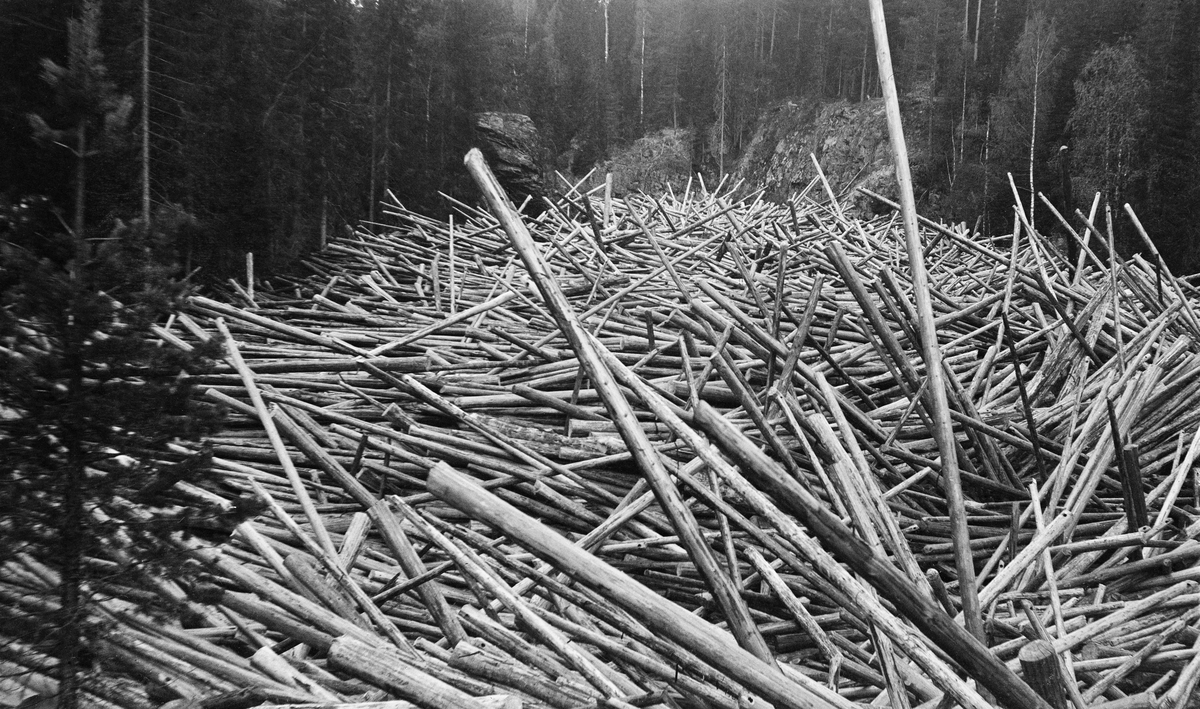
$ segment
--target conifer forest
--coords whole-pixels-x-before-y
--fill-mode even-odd
[[[0,709],[1050,709],[1198,709],[1200,694],[1200,0],[0,0]]]
[[[741,154],[763,109],[787,100],[858,101],[880,94],[865,0],[224,0],[220,2],[107,0],[99,13],[95,54],[77,61],[103,63],[113,96],[131,102],[111,142],[89,153],[85,227],[98,233],[141,213],[143,161],[148,162],[149,203],[190,225],[174,237],[193,264],[217,265],[250,249],[272,262],[317,244],[318,233],[374,216],[386,190],[422,213],[443,214],[450,208],[439,192],[461,198],[470,192],[460,159],[473,142],[471,114],[483,111],[520,112],[533,118],[548,152],[547,167],[580,173],[623,145],[667,126],[693,130],[693,164],[711,179]],[[1011,231],[1009,171],[1028,196],[1031,163],[1034,185],[1066,213],[1087,208],[1098,190],[1107,204],[1131,203],[1174,270],[1184,273],[1199,269],[1197,172],[1198,10],[1193,0],[894,0],[886,7],[896,80],[916,125],[917,183],[931,217],[972,223],[984,213],[992,231]],[[74,122],[73,110],[44,79],[42,60],[68,65],[67,20],[82,13],[78,0],[4,0],[0,17],[4,56],[0,80],[0,195],[9,205],[24,198],[46,198],[70,219],[75,161],[70,151],[38,140],[27,117],[32,112],[57,129]],[[1072,205],[1065,209],[1060,147],[1068,145]]]

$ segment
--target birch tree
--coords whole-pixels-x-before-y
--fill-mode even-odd
[[[1059,67],[1058,40],[1053,20],[1038,8],[1027,17],[1023,31],[1013,52],[998,94],[992,100],[992,116],[996,139],[997,156],[1008,170],[1024,172],[1030,220],[1034,218],[1036,189],[1036,168],[1053,99],[1051,92]]]
[[[1150,114],[1146,108],[1149,84],[1138,62],[1134,49],[1128,43],[1103,48],[1094,53],[1075,82],[1076,103],[1070,114],[1068,126],[1072,136],[1078,177],[1089,191],[1100,191],[1109,203],[1118,204],[1127,199],[1127,194],[1144,173],[1145,166],[1137,148],[1145,141]]]

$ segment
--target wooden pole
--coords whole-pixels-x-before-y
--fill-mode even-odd
[[[764,662],[772,662],[770,650],[750,615],[746,603],[720,567],[714,553],[703,536],[692,512],[680,495],[657,452],[641,427],[632,408],[612,375],[590,343],[586,330],[546,264],[537,246],[478,149],[472,149],[464,159],[468,170],[485,195],[491,209],[522,259],[530,276],[579,359],[581,366],[593,383],[627,445],[688,552],[728,620],[732,631],[741,645]]]
[[[928,395],[932,405],[930,411],[942,466],[942,480],[947,499],[963,613],[968,631],[978,639],[985,639],[964,507],[964,500],[946,391],[941,351],[938,345],[930,295],[929,281],[920,240],[912,181],[891,60],[882,0],[869,0],[879,73],[884,95],[889,133],[893,149],[907,253],[909,260],[923,356],[928,378]]]
[[[778,707],[799,708],[844,706],[849,703],[834,695],[818,696],[784,676],[774,663],[764,661],[731,642],[728,634],[658,595],[631,577],[618,572],[602,560],[582,550],[560,535],[482,488],[474,481],[440,462],[429,471],[429,490],[441,500],[491,525],[538,552],[565,573],[592,586],[605,597],[633,615],[651,630],[675,641]]]
[[[248,297],[253,305],[254,300],[254,257],[253,252],[248,251],[245,255],[246,287]]]

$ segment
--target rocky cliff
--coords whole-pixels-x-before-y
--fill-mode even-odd
[[[748,188],[763,188],[768,199],[781,200],[805,188],[818,174],[810,155],[815,155],[830,185],[845,207],[870,213],[871,205],[855,189],[861,186],[889,196],[894,194],[894,167],[887,129],[884,104],[880,98],[856,103],[841,101],[823,104],[803,100],[789,101],[764,111],[746,150],[737,163],[733,177],[743,180]],[[921,158],[912,139],[913,124],[906,122],[911,162],[919,163]],[[818,184],[814,187],[820,194],[825,189]],[[914,172],[920,172],[920,166],[914,163]]]

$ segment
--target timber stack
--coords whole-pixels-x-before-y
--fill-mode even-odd
[[[113,623],[96,641],[111,671],[156,692],[94,693],[95,703],[142,709],[166,691],[177,706],[227,708],[259,704],[425,708],[834,707],[1183,707],[1200,675],[1200,467],[1200,301],[1191,285],[1139,256],[1106,264],[1091,226],[1070,233],[1083,255],[1072,264],[1026,225],[998,240],[926,221],[923,236],[956,441],[985,637],[964,631],[948,516],[898,218],[851,219],[818,179],[786,204],[733,198],[726,186],[606,201],[570,187],[535,218],[520,218],[497,196],[488,211],[458,203],[456,217],[442,223],[387,203],[388,225],[366,224],[307,260],[308,275],[231,286],[221,297],[199,297],[156,333],[166,346],[185,348],[217,337],[228,354],[197,389],[229,409],[228,427],[210,440],[223,487],[190,491],[228,504],[248,494],[266,510],[217,546],[179,538],[207,581],[183,588],[165,579],[146,592],[175,595],[192,610],[189,628],[144,617],[113,598],[98,605]],[[10,568],[4,586],[36,587],[48,578],[31,559]]]

